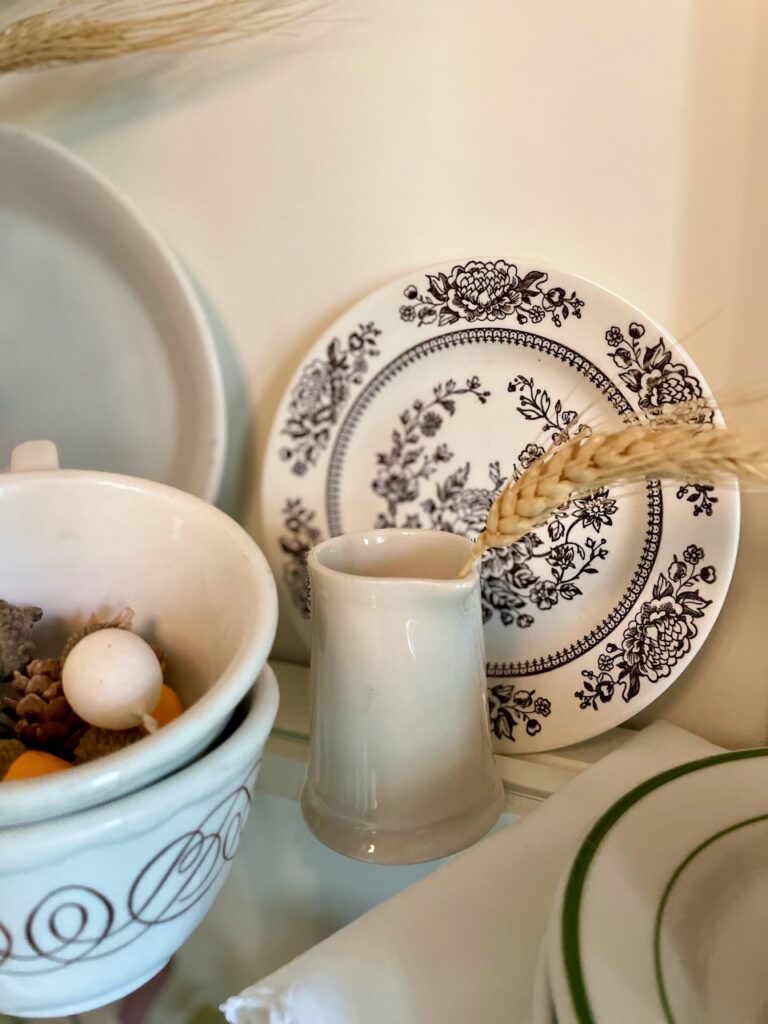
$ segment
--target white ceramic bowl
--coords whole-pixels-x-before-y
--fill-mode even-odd
[[[0,785],[0,828],[49,818],[105,802],[144,786],[186,764],[212,742],[264,666],[276,631],[277,603],[274,580],[263,554],[244,530],[223,513],[199,499],[166,486],[137,479],[89,471],[37,470],[0,474],[0,597],[15,604],[40,606],[46,615],[35,628],[40,654],[56,654],[68,632],[83,625],[94,610],[111,615],[127,605],[136,612],[135,630],[167,651],[171,682],[187,708],[177,720],[131,747],[103,759],[40,779]],[[12,463],[13,468],[27,468],[56,458],[43,447],[26,446]]]
[[[3,400],[0,404],[0,457],[4,462],[13,440],[40,435],[53,437],[72,466],[117,472],[160,481],[213,501],[221,483],[227,447],[226,398],[212,330],[187,276],[164,240],[116,187],[69,150],[47,138],[10,124],[0,124],[0,310],[0,351],[3,357]]]
[[[46,822],[0,832],[0,1011],[17,1016],[65,1016],[106,1004],[134,990],[159,971],[203,918],[226,878],[248,812],[262,752],[278,709],[278,687],[270,667],[263,668],[244,718],[231,734],[193,764],[148,788],[100,807]]]

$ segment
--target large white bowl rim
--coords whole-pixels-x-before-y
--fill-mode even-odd
[[[174,507],[210,518],[237,546],[264,593],[263,612],[251,640],[233,659],[216,682],[174,721],[138,743],[98,760],[41,778],[0,783],[0,828],[44,820],[101,803],[128,793],[173,771],[198,752],[213,723],[218,722],[223,726],[229,714],[248,691],[265,665],[277,628],[277,601],[274,577],[265,557],[248,533],[226,514],[198,498],[164,484],[104,472],[56,469],[30,472],[0,474],[0,501],[4,491],[52,479],[65,482],[71,480],[140,491],[173,503]]]

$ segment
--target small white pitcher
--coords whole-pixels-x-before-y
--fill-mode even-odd
[[[454,578],[472,550],[468,539],[438,531],[389,529],[341,536],[320,544],[309,555],[313,629],[311,669],[313,700],[310,760],[301,808],[309,828],[326,846],[353,858],[383,864],[410,863],[434,859],[461,850],[484,835],[495,824],[503,807],[503,788],[495,769],[488,723],[482,624],[477,570],[461,580]]]

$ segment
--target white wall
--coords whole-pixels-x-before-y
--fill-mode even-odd
[[[534,257],[574,270],[619,292],[661,321],[684,343],[718,392],[765,374],[767,175],[768,77],[758,53],[768,45],[768,4],[763,0],[369,0],[335,0],[314,22],[272,39],[175,58],[157,57],[0,79],[0,118],[46,131],[89,159],[138,202],[170,240],[204,291],[222,329],[233,422],[233,451],[225,502],[258,537],[257,484],[259,459],[275,405],[298,360],[316,336],[345,306],[379,284],[417,267],[466,253]],[[767,607],[765,497],[747,498],[741,557],[727,607],[701,658],[643,720],[659,713],[727,745],[763,742],[768,718],[763,619]],[[281,657],[305,656],[285,622],[277,644]],[[17,2],[3,9],[10,14],[30,6]]]

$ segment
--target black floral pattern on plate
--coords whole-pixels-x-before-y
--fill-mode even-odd
[[[683,363],[675,362],[662,336],[654,345],[642,345],[641,340],[645,334],[645,326],[633,321],[628,327],[626,336],[618,325],[611,326],[604,336],[610,349],[609,356],[621,372],[620,379],[638,398],[638,407],[644,411],[654,411],[667,405],[685,402],[703,397],[703,390],[700,382]],[[718,501],[713,485],[687,484],[677,489],[676,498],[692,503],[694,516],[704,515],[711,516]],[[701,423],[712,422],[712,410],[702,410]]]
[[[630,391],[637,395],[639,408],[645,410],[688,401],[702,397],[703,393],[700,382],[692,375],[684,364],[675,362],[662,337],[653,345],[641,345],[640,340],[645,334],[645,326],[632,321],[628,328],[628,339],[617,325],[610,327],[605,335],[607,343],[612,350],[609,354],[615,365],[622,370],[620,378]]]
[[[537,388],[532,377],[519,375],[507,385],[507,391],[511,394],[516,394],[518,399],[517,411],[525,419],[533,422],[540,421],[544,432],[550,434],[550,442],[558,446],[568,440],[571,435],[571,427],[576,425],[578,417],[576,410],[566,410],[559,399],[553,403],[546,389]],[[534,457],[544,453],[540,447],[537,452],[533,452],[538,446],[528,445],[534,455],[529,459],[528,466]],[[583,424],[575,428],[577,433],[588,430]]]
[[[618,503],[603,489],[588,498],[579,499],[558,510],[544,528],[505,548],[492,550],[485,555],[482,570],[482,601],[483,621],[488,621],[497,613],[503,624],[526,628],[534,624],[533,606],[540,612],[548,612],[562,600],[570,601],[584,594],[576,582],[583,576],[598,574],[600,563],[608,557],[607,539],[589,535],[589,530],[599,534],[602,529],[613,525],[613,516],[618,512]]]
[[[653,588],[651,599],[644,602],[635,616],[624,631],[620,646],[610,642],[597,660],[597,670],[582,670],[583,690],[574,692],[582,709],[598,710],[600,705],[608,703],[618,694],[627,703],[639,694],[643,680],[653,684],[668,676],[674,667],[690,650],[693,639],[698,635],[698,621],[713,602],[700,593],[699,586],[713,584],[718,576],[714,565],[699,566],[705,556],[702,547],[691,544],[684,549],[682,561],[675,555],[666,573],[660,574]]]
[[[399,506],[417,501],[422,495],[422,484],[433,476],[440,465],[452,461],[454,453],[444,444],[436,444],[433,448],[429,443],[442,428],[445,418],[455,416],[457,400],[467,396],[473,397],[481,404],[486,404],[491,392],[484,390],[478,377],[473,376],[461,387],[452,379],[436,384],[432,390],[432,398],[427,401],[416,399],[409,408],[401,412],[399,426],[394,428],[391,435],[391,445],[388,451],[376,453],[376,476],[371,485],[373,490],[386,504],[386,511],[377,516],[375,526],[381,528],[397,526],[416,527],[423,525],[418,513],[409,513],[403,522],[398,522]],[[454,496],[462,495],[461,501],[471,515],[472,509],[472,495],[464,490],[469,470],[467,466],[466,474],[461,470],[436,487],[437,492],[448,490]]]
[[[508,684],[496,684],[488,688],[489,721],[492,732],[498,738],[516,742],[515,730],[520,725],[524,725],[526,734],[530,737],[534,737],[540,733],[542,728],[542,720],[551,714],[551,703],[547,698],[537,697],[535,689],[527,690]]]
[[[386,502],[386,510],[377,515],[375,527],[432,528],[474,537],[484,528],[489,508],[507,479],[498,461],[488,464],[489,487],[468,486],[472,463],[466,461],[434,483],[431,493],[425,494],[426,483],[455,457],[446,443],[429,444],[456,410],[457,399],[471,394],[483,405],[491,396],[475,376],[461,388],[452,379],[434,386],[431,401],[416,400],[400,416],[400,425],[393,430],[390,450],[376,454],[377,474],[371,489]],[[482,612],[484,623],[497,616],[505,627],[529,628],[535,621],[534,611],[548,612],[562,600],[571,601],[584,593],[576,583],[582,576],[596,574],[608,553],[606,538],[592,536],[611,526],[619,505],[604,488],[592,496],[574,501],[557,512],[546,526],[508,547],[488,552],[484,558],[481,579]],[[542,423],[542,437],[558,445],[568,439],[572,430],[581,431],[575,410],[567,410],[559,399],[554,401],[545,389],[537,387],[533,378],[519,375],[506,388],[517,400],[517,411],[526,421]],[[539,444],[528,443],[519,454],[512,474],[516,476],[545,452]]]
[[[693,505],[693,513],[695,517],[704,514],[709,517],[713,515],[714,506],[719,500],[715,493],[715,486],[703,484],[686,484],[679,487],[676,493],[677,498],[686,500]]]
[[[403,293],[408,302],[400,307],[400,319],[422,326],[436,323],[441,327],[463,320],[469,322],[502,320],[513,316],[519,324],[538,323],[548,317],[557,328],[571,315],[580,318],[584,303],[573,291],[569,296],[562,287],[543,288],[549,275],[539,270],[532,270],[521,277],[516,266],[503,260],[491,261],[472,261],[455,267],[448,273],[427,274],[428,285],[423,294],[415,284],[408,284]]]
[[[331,439],[332,429],[349,400],[352,388],[361,385],[369,368],[369,360],[380,355],[377,340],[381,333],[371,321],[350,334],[345,343],[336,337],[328,344],[324,359],[314,359],[303,368],[300,378],[291,392],[287,419],[280,433],[290,438],[291,443],[282,447],[279,452],[280,458],[291,463],[291,471],[300,477],[314,466]]]

